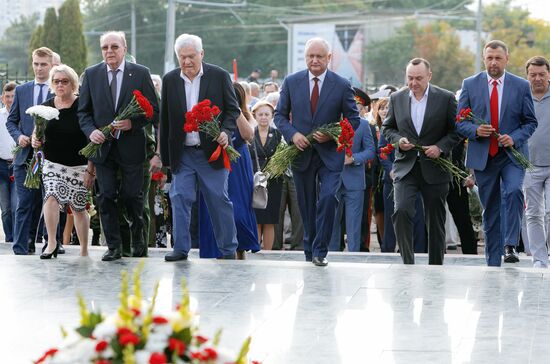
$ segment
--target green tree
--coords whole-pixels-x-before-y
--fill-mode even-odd
[[[42,46],[46,46],[54,51],[59,52],[60,44],[60,33],[57,14],[55,8],[51,7],[46,10],[43,26],[41,43]]]
[[[38,23],[38,14],[34,14],[28,17],[22,16],[17,20],[12,22],[10,26],[6,29],[2,38],[0,41],[0,63],[8,63],[8,79],[14,80],[16,73],[18,77],[27,74],[29,64],[28,51],[27,44],[28,46],[32,34]]]
[[[32,52],[36,49],[43,46],[43,34],[44,34],[42,25],[38,25],[35,29],[28,43],[28,51],[27,55],[28,61],[28,70],[29,74],[33,75],[32,60]]]
[[[74,68],[77,73],[81,73],[85,68],[87,64],[87,47],[83,32],[83,28],[82,15],[80,11],[80,5],[79,0],[66,0],[62,5],[59,10],[60,45],[59,52],[61,56],[62,62]]]

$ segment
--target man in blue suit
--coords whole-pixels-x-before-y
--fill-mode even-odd
[[[32,52],[32,65],[35,76],[34,80],[21,85],[16,88],[14,101],[9,114],[6,126],[11,136],[22,149],[15,157],[13,163],[18,202],[15,217],[13,250],[16,255],[25,255],[29,253],[34,253],[34,236],[29,236],[32,228],[34,209],[40,209],[42,195],[40,189],[28,189],[24,185],[28,160],[32,157],[33,150],[30,143],[30,138],[34,129],[34,119],[25,112],[29,107],[43,103],[51,96],[49,92],[49,72],[52,67],[52,52],[49,48],[41,47]],[[32,238],[30,246],[28,240]]]
[[[164,257],[167,262],[186,260],[191,246],[190,225],[192,204],[196,201],[197,187],[201,191],[209,211],[215,237],[223,259],[235,259],[237,244],[236,229],[234,221],[233,205],[228,196],[228,170],[224,168],[222,158],[209,162],[211,155],[219,145],[226,149],[229,144],[240,112],[229,74],[220,67],[203,62],[204,52],[201,38],[195,35],[183,34],[176,39],[174,48],[180,67],[169,72],[164,76],[162,86],[160,129],[160,147],[163,164],[171,167],[172,179],[170,193],[172,205],[174,247],[173,251]],[[202,132],[185,132],[183,128],[186,114],[199,102],[206,99],[210,100],[212,104],[219,107],[220,135],[215,141]]]
[[[503,250],[501,242],[501,233],[504,233],[504,262],[514,263],[519,261],[515,247],[518,243],[524,206],[522,187],[525,172],[523,168],[517,164],[507,148],[513,147],[523,154],[528,156],[528,146],[527,141],[536,129],[537,125],[529,82],[504,70],[509,60],[508,48],[502,41],[494,40],[487,43],[484,48],[484,62],[486,71],[463,80],[458,109],[471,108],[473,113],[490,124],[477,125],[471,121],[458,122],[457,127],[460,134],[468,138],[468,146],[466,166],[474,170],[483,209],[483,223],[485,235],[485,250],[487,265],[500,267]],[[500,223],[501,206],[505,209],[506,221],[505,231],[501,232]],[[505,204],[501,204],[501,191],[503,191]],[[492,135],[496,130],[501,136],[496,138]]]
[[[342,216],[345,208],[345,224],[346,230],[348,251],[353,252],[359,252],[361,245],[361,222],[363,211],[365,188],[366,190],[365,166],[366,162],[375,158],[375,147],[373,138],[368,121],[361,118],[359,127],[355,132],[353,143],[351,156],[344,155],[344,166],[341,176],[341,185],[338,191],[337,197],[339,201],[329,248],[332,251],[340,251],[341,225]],[[368,96],[362,90],[354,88],[355,92],[362,97],[356,98],[356,102],[359,104],[366,101]]]
[[[326,257],[331,236],[337,202],[336,194],[340,185],[340,174],[344,165],[344,153],[336,153],[336,143],[331,137],[317,132],[313,135],[314,142],[310,143],[306,136],[321,125],[340,121],[342,117],[347,118],[355,130],[359,125],[359,117],[354,98],[354,93],[348,81],[327,69],[331,58],[330,46],[326,40],[319,38],[314,38],[307,41],[305,47],[305,56],[307,69],[290,75],[285,78],[276,110],[274,121],[288,142],[294,144],[301,152],[292,167],[300,210],[304,226],[304,251],[306,260],[318,266],[325,266],[329,263]]]

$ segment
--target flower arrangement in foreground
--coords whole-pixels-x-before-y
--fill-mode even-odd
[[[185,114],[184,128],[183,128],[186,133],[193,132],[202,132],[213,139],[211,141],[216,141],[221,132],[219,117],[221,111],[218,106],[212,106],[210,99],[205,99],[198,103],[189,111]],[[224,167],[231,172],[230,162],[234,161],[240,157],[240,153],[229,144],[225,149],[219,145],[209,158],[208,163],[223,157]]]
[[[134,90],[132,99],[128,105],[123,110],[120,114],[115,117],[113,123],[107,125],[101,128],[100,130],[106,138],[119,138],[115,135],[116,131],[113,124],[116,120],[117,121],[143,116],[147,119],[152,119],[154,112],[152,105],[146,97],[138,90]],[[91,142],[78,152],[86,158],[92,158],[96,156],[102,144],[96,144]]]
[[[41,105],[36,105],[26,109],[26,114],[30,115],[34,118],[35,122],[34,134],[36,138],[42,142],[44,142],[44,135],[47,124],[50,120],[59,118],[59,110],[53,107]],[[41,147],[39,148],[34,148],[33,156],[28,164],[26,177],[24,182],[24,186],[31,189],[39,189],[40,185],[44,155]],[[19,152],[22,148],[18,147],[15,148],[15,152]]]
[[[353,138],[355,134],[353,128],[346,117],[339,122],[332,123],[323,125],[316,129],[311,133],[306,136],[310,143],[316,142],[313,136],[317,131],[333,138],[337,144],[337,152],[345,151],[348,156],[352,155]],[[268,174],[268,178],[271,179],[282,176],[297,158],[301,152],[293,143],[289,145],[283,142],[278,145],[274,154],[269,160],[263,171]]]
[[[456,118],[456,122],[462,122],[466,120],[471,120],[474,124],[479,125],[485,124],[489,125],[491,124],[477,116],[472,112],[471,108],[462,108]],[[512,146],[506,147],[506,148],[512,155],[518,164],[524,169],[528,170],[532,170],[533,166],[527,158],[520,152]],[[501,135],[496,131],[490,136],[498,139]]]
[[[460,168],[451,161],[447,159],[442,157],[436,158],[426,158],[437,165],[443,170],[451,174],[453,178],[459,182],[464,180],[469,177],[468,173]],[[388,158],[388,155],[392,153],[398,147],[398,143],[392,144],[388,144],[384,147],[380,148],[380,152],[379,157],[384,160]],[[424,147],[415,144],[413,150],[424,153]]]
[[[48,349],[34,364],[159,364],[184,363],[201,364],[246,364],[251,338],[246,339],[238,355],[232,356],[226,351],[217,347],[221,332],[219,331],[212,340],[199,334],[195,318],[189,306],[190,301],[189,293],[184,280],[182,280],[182,299],[176,310],[167,314],[156,313],[155,304],[159,286],[157,282],[150,304],[142,301],[140,274],[144,264],[140,264],[133,272],[133,294],[130,293],[128,272],[122,271],[122,277],[120,297],[120,305],[116,314],[107,317],[98,311],[89,311],[82,296],[78,296],[81,318],[79,327],[69,333],[62,328],[65,343],[59,348]]]

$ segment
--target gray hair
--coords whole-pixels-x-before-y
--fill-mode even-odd
[[[105,38],[112,35],[116,36],[121,39],[122,43],[124,47],[127,47],[127,44],[125,34],[123,31],[107,31],[100,36],[100,44],[102,43]]]
[[[202,39],[199,37],[195,35],[189,34],[183,33],[185,34],[182,34],[175,40],[174,49],[176,56],[178,56],[181,49],[188,46],[193,46],[197,52],[201,52],[203,49],[202,43]]]
[[[329,53],[331,52],[331,48],[329,42],[324,39],[319,37],[315,37],[310,39],[306,42],[304,50],[305,50],[306,54],[308,49],[312,44],[317,43],[319,43],[323,45],[323,46],[327,51]]]
[[[79,86],[79,78],[77,74],[74,69],[67,65],[62,64],[53,67],[50,71],[49,76],[51,86],[49,87],[53,89],[53,80],[56,73],[62,73],[69,79],[73,93],[77,93]]]

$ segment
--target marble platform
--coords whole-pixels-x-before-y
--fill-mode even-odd
[[[252,335],[251,357],[267,364],[276,363],[549,363],[550,356],[550,271],[530,268],[529,258],[523,258],[521,264],[495,268],[484,267],[482,257],[446,256],[446,266],[436,267],[421,264],[425,258],[421,255],[416,266],[404,266],[397,255],[331,254],[329,267],[320,268],[301,261],[300,253],[255,254],[245,261],[198,260],[194,251],[188,262],[164,263],[161,258],[165,251],[153,250],[150,258],[144,259],[143,290],[149,296],[156,281],[160,281],[159,305],[167,309],[180,299],[180,277],[187,277],[193,305],[199,312],[201,332],[210,335],[223,326],[222,345],[237,349],[246,336]],[[80,291],[88,302],[108,313],[117,309],[121,268],[130,270],[142,260],[129,258],[109,263],[99,261],[103,248],[92,248],[90,257],[80,258],[76,247],[69,247],[67,254],[51,261],[40,261],[37,256],[12,256],[9,244],[0,244],[0,362],[9,364],[30,363],[46,349],[61,343],[60,325],[69,328],[76,325],[79,319],[75,292]]]

